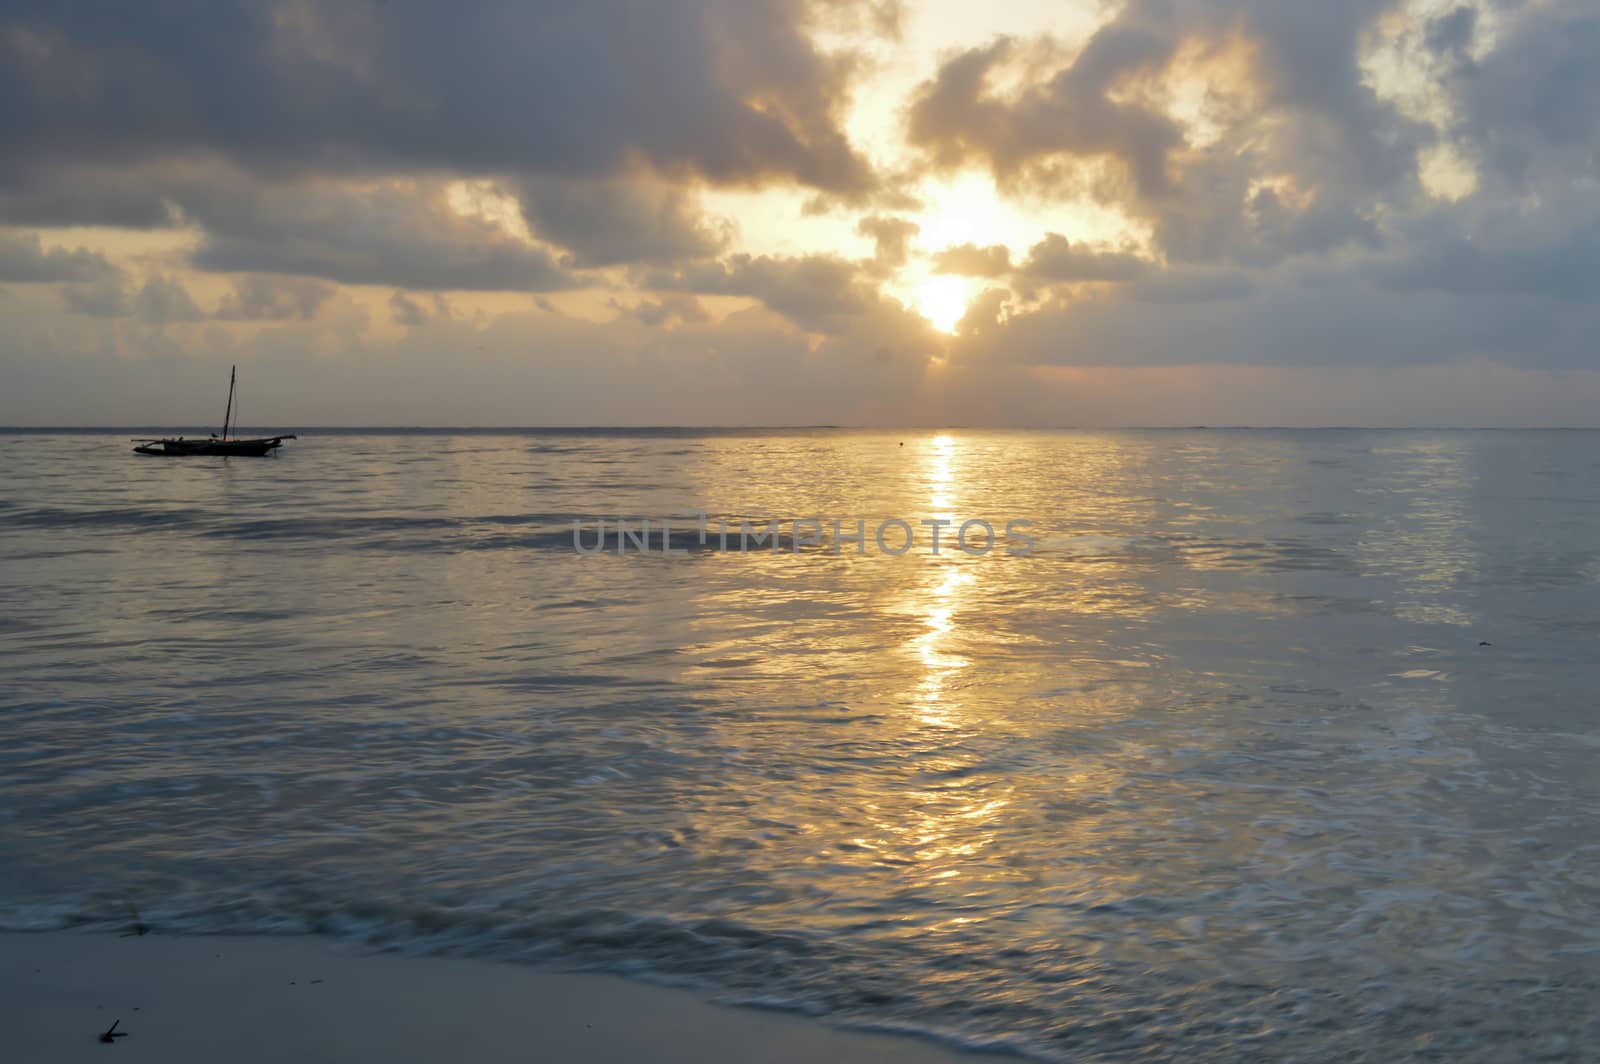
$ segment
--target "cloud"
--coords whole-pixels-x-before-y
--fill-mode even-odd
[[[185,218],[202,228],[203,238],[191,257],[194,267],[208,271],[271,273],[317,277],[344,284],[379,285],[422,290],[553,291],[574,287],[579,281],[556,264],[549,251],[529,243],[486,218],[457,213],[448,202],[444,183],[396,179],[359,185],[313,179],[292,185],[216,184],[189,190],[181,204]]]
[[[417,402],[450,385],[459,345],[472,344],[472,390],[494,392],[498,420],[523,420],[502,382],[552,374],[582,400],[538,408],[554,418],[705,420],[716,397],[747,420],[1022,412],[1046,420],[1063,395],[1042,382],[1164,379],[1181,414],[1182,382],[1268,379],[1195,368],[1442,366],[1488,359],[1521,373],[1556,374],[1595,364],[1599,283],[1600,10],[1582,0],[1348,0],[1134,0],[1102,7],[1104,23],[1082,40],[1004,38],[941,56],[896,113],[907,143],[852,144],[864,79],[923,56],[890,52],[899,6],[830,0],[603,0],[593,5],[503,4],[464,17],[412,3],[120,6],[93,13],[23,0],[0,16],[0,222],[0,276],[11,284],[0,345],[7,377],[37,349],[81,368],[95,351],[147,358],[236,354],[291,363],[335,387],[365,359],[401,358]],[[924,253],[914,212],[938,209],[930,174],[968,181],[978,170],[1017,208],[981,240]],[[972,300],[953,340],[885,296],[928,270],[994,281]],[[32,230],[72,225],[166,231],[105,238],[102,250],[48,247]],[[225,287],[212,318],[256,327],[148,328],[197,319]],[[859,33],[883,34],[885,49],[844,50]],[[783,416],[785,391],[807,412]]]
[[[397,290],[392,295],[389,301],[392,319],[397,324],[411,328],[426,325],[432,316],[415,300]]]
[[[205,316],[179,281],[167,276],[155,276],[146,281],[134,298],[131,309],[135,316],[149,324],[162,325],[172,322],[194,322],[203,320]]]
[[[1147,261],[1131,253],[1090,250],[1072,243],[1059,233],[1048,233],[1045,238],[1031,248],[1027,258],[1018,268],[1019,273],[1033,279],[1046,282],[1127,282],[1141,277],[1151,267]]]
[[[1445,14],[1428,20],[1423,29],[1426,48],[1432,53],[1447,55],[1458,59],[1464,57],[1475,40],[1480,16],[1476,8],[1463,4]]]
[[[1131,284],[1033,315],[1018,315],[999,289],[978,297],[990,323],[959,338],[950,355],[924,324],[882,308],[850,316],[844,332],[822,340],[763,307],[665,330],[628,315],[604,322],[533,310],[490,316],[435,317],[425,328],[371,332],[341,294],[315,318],[245,330],[205,327],[164,331],[56,311],[27,293],[0,303],[0,424],[183,424],[214,400],[216,383],[234,361],[249,384],[251,422],[287,430],[303,424],[690,424],[1043,425],[1299,423],[1438,424],[1591,424],[1600,401],[1600,372],[1560,363],[1594,334],[1596,312],[1575,304],[1521,297],[1396,293],[1343,274],[1299,280],[1288,277],[1256,294],[1242,316],[1240,304],[1134,304]],[[1523,352],[1489,361],[1464,353],[1476,347]],[[1580,316],[1551,319],[1552,306]]]
[[[224,295],[215,313],[217,319],[236,321],[276,321],[309,320],[317,316],[318,309],[333,296],[335,289],[329,284],[305,278],[289,278],[266,275],[249,275],[236,279],[232,290]]]
[[[851,319],[868,314],[886,301],[862,278],[860,264],[834,255],[814,255],[795,257],[753,256],[741,253],[721,262],[695,265],[676,271],[655,271],[642,278],[641,288],[662,291],[674,290],[709,295],[741,296],[755,299],[812,333],[840,333],[847,329]]]
[[[658,301],[643,300],[633,306],[626,306],[613,299],[610,305],[622,313],[648,326],[657,326],[677,322],[692,324],[699,324],[711,321],[710,316],[700,302],[692,296],[680,294],[668,294]]]
[[[943,249],[932,256],[933,272],[982,277],[998,277],[1010,273],[1012,268],[1009,249],[1001,244],[981,247],[970,243]]]
[[[102,254],[83,248],[68,250],[60,247],[45,249],[37,233],[0,232],[0,282],[19,283],[90,282],[114,276],[116,269]]]
[[[920,232],[920,225],[907,219],[875,215],[860,219],[857,226],[858,234],[871,238],[875,244],[875,265],[886,273],[904,265],[907,261],[909,240]]]
[[[1136,301],[1154,303],[1195,303],[1243,299],[1257,290],[1257,284],[1250,275],[1242,271],[1223,269],[1170,268],[1144,275],[1128,288],[1128,296]]]
[[[65,306],[74,313],[91,317],[108,318],[127,316],[131,310],[121,273],[110,273],[88,282],[68,285],[62,288],[62,298]]]
[[[212,400],[216,369],[237,361],[242,380],[249,380],[251,423],[288,428],[297,424],[793,424],[867,420],[877,405],[921,388],[929,367],[925,322],[885,313],[857,316],[845,333],[821,341],[772,311],[753,306],[716,320],[684,321],[667,330],[626,315],[606,322],[531,310],[479,317],[434,318],[425,328],[370,333],[338,304],[313,320],[278,323],[259,329],[133,330],[113,321],[65,315],[50,317],[0,303],[0,349],[5,351],[7,381],[22,389],[0,388],[0,423],[125,422],[183,423]],[[401,296],[427,309],[414,293]]]
[[[1438,291],[1466,295],[1521,295],[1553,300],[1589,303],[1600,290],[1600,216],[1558,233],[1530,233],[1520,228],[1505,233],[1475,236],[1452,211],[1435,220],[1432,232],[1417,232],[1404,252],[1372,266],[1373,280],[1398,291]]]
[[[106,201],[99,190],[118,188],[129,207],[144,200],[158,207],[162,226],[194,229],[198,238],[188,259],[190,267],[211,272],[300,275],[349,284],[390,285],[415,289],[559,291],[581,283],[557,262],[550,249],[527,240],[498,219],[456,208],[448,181],[429,177],[395,177],[363,180],[309,176],[293,180],[263,181],[226,164],[150,164],[129,172],[68,170],[63,181],[83,195],[88,206]],[[669,244],[681,234],[665,225],[688,217],[671,211],[683,202],[681,194],[668,188],[661,196],[663,226],[650,233],[629,228],[650,217],[647,210],[606,212],[597,193],[590,232],[584,237],[584,220],[572,219],[562,235],[587,242],[584,248],[619,247],[627,240],[647,258],[667,251],[716,250],[707,225],[682,238],[705,242]],[[157,218],[153,205],[150,211],[132,210],[134,218]],[[87,269],[95,253],[83,251],[81,267]],[[7,254],[7,239],[0,235],[0,255]]]
[[[835,33],[868,32],[887,39],[898,40],[901,36],[904,17],[904,3],[900,0],[820,0],[813,9],[812,16],[822,28]]]
[[[1418,152],[1432,141],[1426,127],[1377,94],[1361,64],[1377,19],[1394,5],[1387,0],[1311,5],[1279,0],[1131,0],[1076,52],[1055,42],[999,41],[955,55],[915,92],[907,135],[935,169],[986,168],[1006,188],[1066,199],[1090,199],[1114,206],[1149,225],[1156,249],[1170,261],[1269,265],[1291,255],[1327,253],[1352,244],[1375,248],[1382,240],[1376,219],[1386,201],[1416,192]]]
[[[935,166],[951,170],[976,162],[987,164],[1002,181],[1013,183],[1026,176],[1031,163],[1052,156],[1113,160],[1125,167],[1143,198],[1164,196],[1168,188],[1167,153],[1181,143],[1180,130],[1174,121],[1139,105],[1113,101],[1110,93],[1116,78],[1164,63],[1173,46],[1147,31],[1114,25],[1099,32],[1074,62],[1062,68],[1050,80],[1028,86],[1012,99],[998,98],[992,91],[993,78],[1020,53],[1017,43],[1005,38],[947,60],[933,79],[921,86],[909,112],[908,140],[928,152]]]
[[[453,320],[455,314],[446,297],[436,293],[426,300],[395,290],[388,302],[391,320],[396,324],[409,328],[420,328],[437,322]]]
[[[542,177],[525,180],[520,186],[520,206],[527,225],[540,238],[569,250],[574,267],[596,267],[640,263],[657,264],[715,256],[729,244],[729,224],[704,220],[684,189],[657,181],[638,179],[602,180]]]
[[[1588,339],[1600,326],[1600,307],[1561,304],[1542,296],[1496,293],[1492,295],[1407,291],[1373,284],[1352,273],[1300,279],[1285,278],[1253,290],[1248,299],[1149,299],[1135,288],[1049,305],[1032,312],[1013,315],[974,358],[1074,366],[1176,366],[1222,362],[1255,365],[1400,366],[1483,359],[1540,369],[1568,368],[1594,363]]]
[[[52,164],[47,158],[0,157],[0,223],[40,227],[99,226],[151,229],[170,227],[176,220],[165,189],[176,178],[180,169],[162,163],[141,166]]]
[[[1503,190],[1537,187],[1586,172],[1592,175],[1596,154],[1600,149],[1600,66],[1593,58],[1600,53],[1600,11],[1582,0],[1554,0],[1524,7],[1509,5],[1500,18],[1508,23],[1492,51],[1476,60],[1453,49],[1453,61],[1442,73],[1443,84],[1459,104],[1457,119],[1450,131]]]
[[[9,102],[0,121],[0,155],[60,167],[92,163],[128,165],[155,158],[214,155],[266,179],[332,171],[354,174],[421,171],[590,177],[615,175],[632,166],[729,185],[792,182],[837,194],[864,195],[875,184],[871,167],[849,142],[840,123],[854,65],[818,51],[808,27],[829,10],[800,0],[604,0],[579,6],[545,0],[481,6],[470,14],[414,3],[318,5],[283,2],[199,2],[94,10],[24,0],[0,15],[0,96]]]

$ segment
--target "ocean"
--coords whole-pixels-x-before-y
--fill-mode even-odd
[[[1600,1034],[1600,433],[1573,431],[1184,430],[1020,432],[804,430],[304,431],[274,459],[136,457],[124,432],[32,431],[0,435],[0,929],[123,928],[137,915],[159,934],[312,932],[398,951],[476,956],[699,987],[712,996],[1055,1060],[1593,1060]]]

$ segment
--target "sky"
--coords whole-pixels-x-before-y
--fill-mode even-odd
[[[0,425],[204,425],[217,420],[230,366],[238,364],[243,425],[838,425],[1034,427],[1140,424],[1600,426],[1600,7],[1587,0],[1083,0],[595,0],[585,3],[390,0],[73,4],[12,0],[0,14]]]

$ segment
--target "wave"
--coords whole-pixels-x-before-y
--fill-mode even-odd
[[[1143,961],[1114,961],[1094,938],[1070,938],[1052,950],[1024,937],[990,955],[971,952],[958,942],[941,949],[933,931],[888,946],[880,939],[867,949],[833,930],[757,927],[734,916],[684,916],[601,907],[553,911],[506,894],[447,904],[367,891],[339,897],[302,883],[214,892],[185,891],[154,901],[102,891],[40,905],[0,907],[0,931],[83,929],[117,933],[137,919],[157,934],[314,934],[404,955],[473,957],[572,972],[598,972],[702,991],[723,1002],[799,1012],[840,1025],[920,1036],[967,1048],[1051,1062],[1144,1059],[1228,1060],[1272,1056],[1331,1061],[1369,1055],[1382,1045],[1402,1057],[1422,1041],[1443,1060],[1490,1061],[1526,1055],[1528,1048],[1552,1042],[1548,1032],[1592,1029],[1589,1006],[1600,987],[1592,971],[1551,958],[1544,979],[1483,973],[1444,982],[1428,958],[1398,959],[1377,974],[1358,950],[1234,963],[1226,970],[1196,970],[1180,941],[1210,934],[1204,920],[1179,917],[1180,936],[1165,946],[1170,969],[1156,970]],[[1168,912],[1163,899],[1133,899],[1130,904],[1085,910],[1084,917],[1123,926],[1135,942],[1146,937],[1139,924]],[[1375,897],[1361,910],[1382,921],[1387,900]]]

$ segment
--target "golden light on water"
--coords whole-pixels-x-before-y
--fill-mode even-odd
[[[946,687],[953,679],[970,665],[970,659],[952,649],[951,644],[960,634],[956,616],[963,603],[965,589],[973,583],[973,576],[962,569],[952,568],[928,594],[922,605],[923,615],[927,630],[911,643],[920,662],[921,676],[916,692],[916,703],[925,723],[953,727]]]
[[[949,518],[954,496],[954,458],[956,443],[951,436],[941,434],[933,439],[929,473],[931,496],[929,501],[935,517]]]
[[[926,723],[947,726],[951,724],[946,688],[950,680],[970,665],[969,659],[953,650],[951,644],[960,637],[957,615],[963,604],[965,589],[973,583],[973,575],[952,560],[950,568],[936,577],[937,583],[923,593],[917,607],[927,630],[911,642],[920,665],[921,675],[916,693],[916,704]],[[958,487],[958,441],[950,435],[940,434],[932,439],[927,461],[930,517],[950,520]],[[953,545],[947,545],[944,550],[954,550]]]

